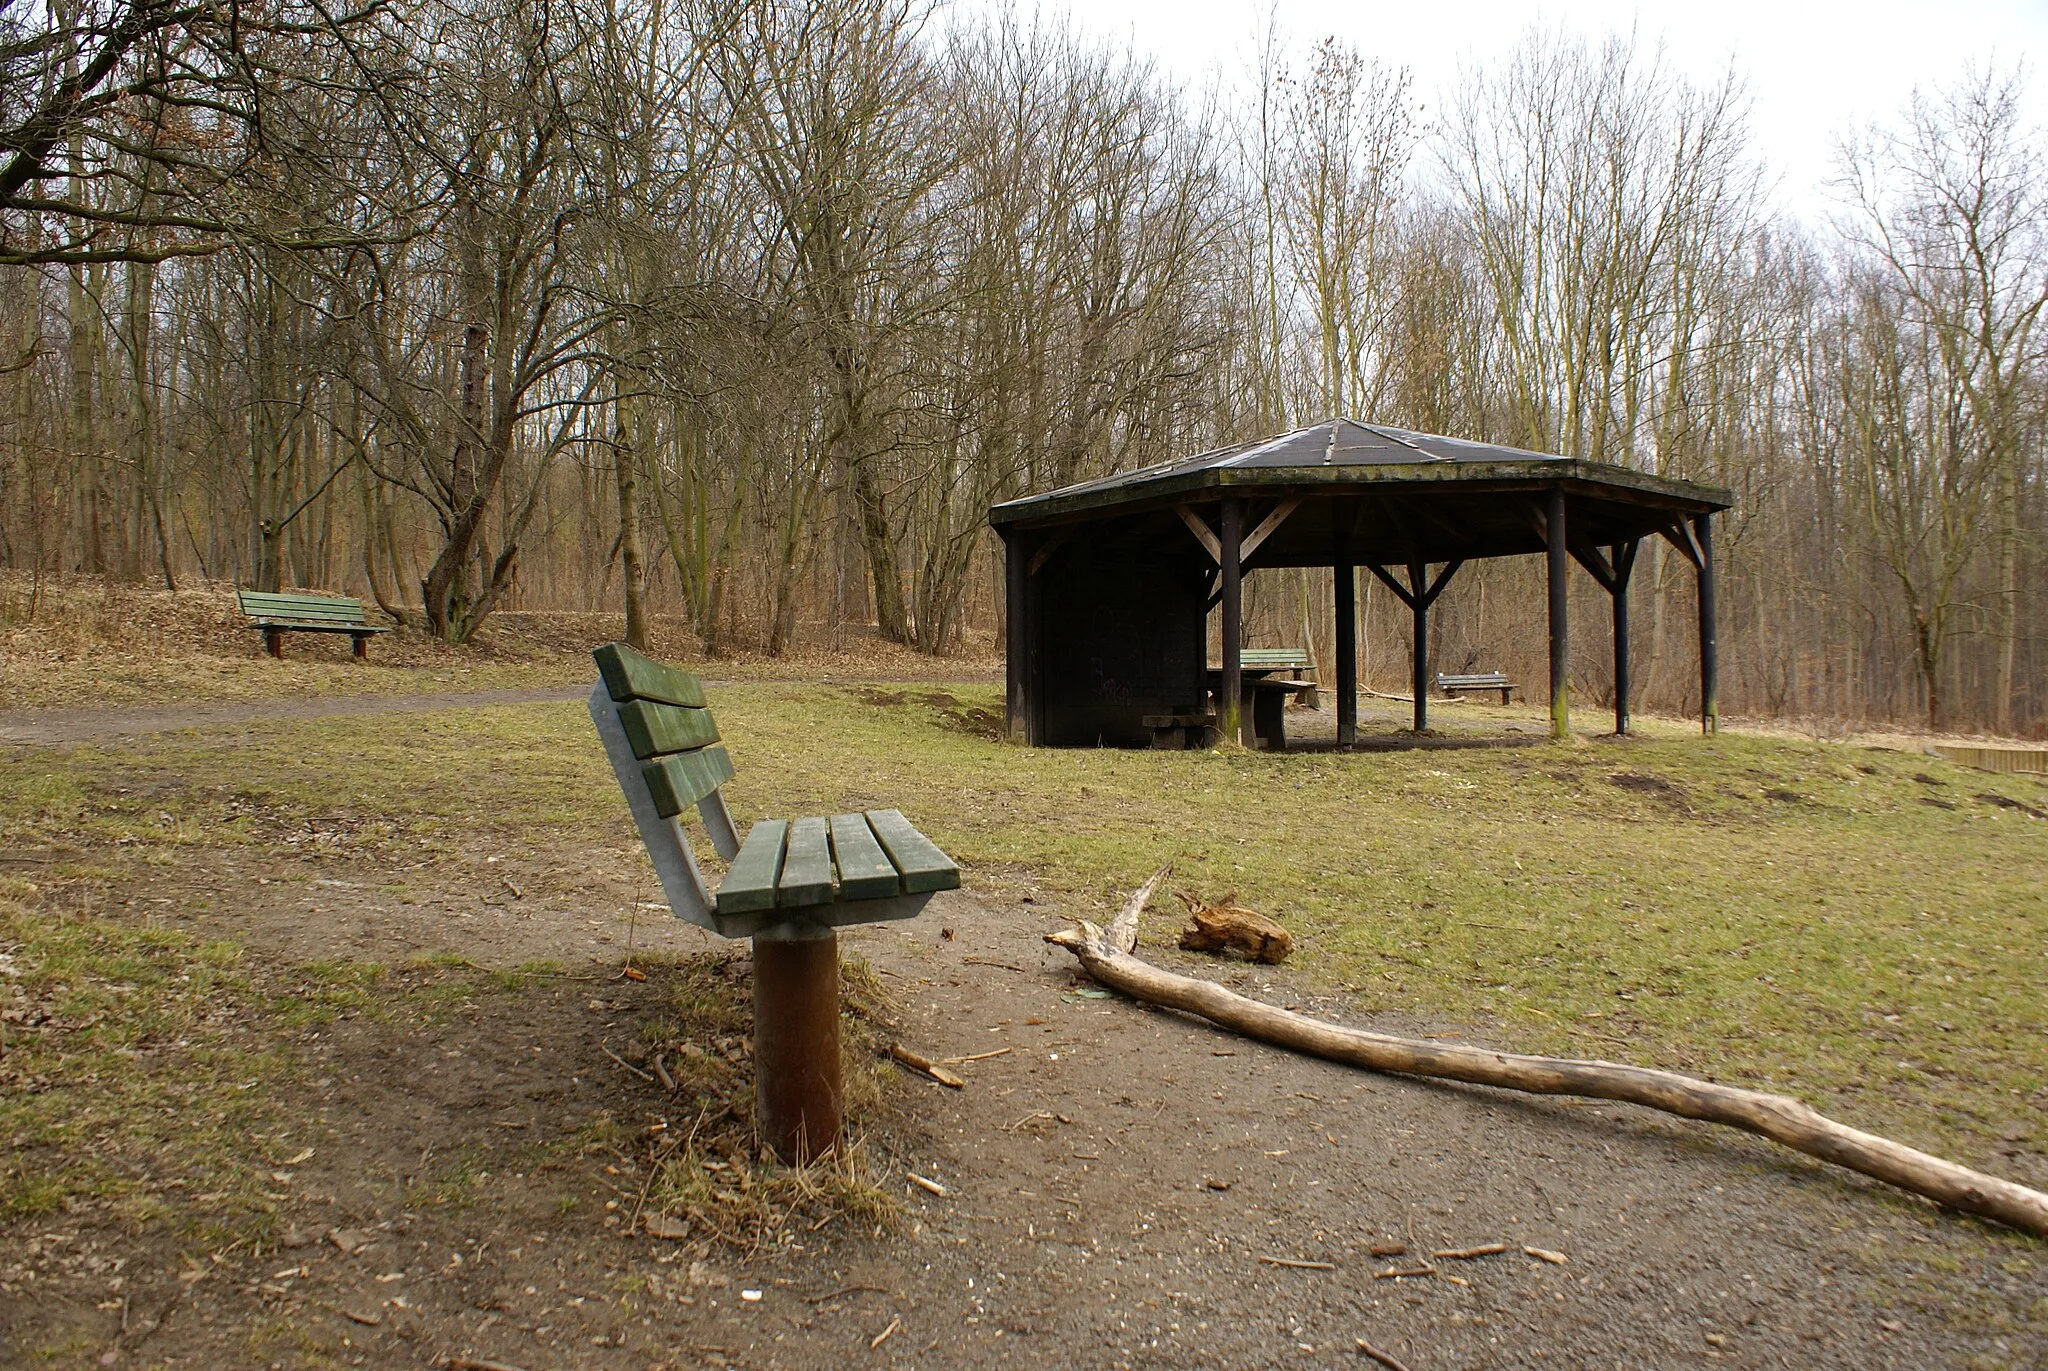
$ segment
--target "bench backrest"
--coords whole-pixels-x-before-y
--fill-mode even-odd
[[[1503,673],[1493,672],[1491,673],[1461,674],[1439,673],[1437,679],[1441,686],[1504,686],[1508,684],[1508,677]]]
[[[694,805],[718,853],[729,861],[738,853],[740,844],[718,789],[735,774],[696,676],[656,661],[623,644],[610,643],[594,652],[601,676],[589,699],[589,711],[672,908],[679,916],[714,930],[713,903],[679,821]]]
[[[237,589],[238,606],[242,613],[256,619],[289,620],[322,624],[353,625],[365,623],[363,602],[355,598],[322,595],[270,593]]]
[[[1293,648],[1261,649],[1247,648],[1240,650],[1240,666],[1245,667],[1305,667],[1312,664],[1304,650]]]

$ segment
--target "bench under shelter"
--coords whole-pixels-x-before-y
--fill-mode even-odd
[[[1264,568],[1326,566],[1335,570],[1335,687],[1339,746],[1357,741],[1357,576],[1361,567],[1385,583],[1413,615],[1413,724],[1418,733],[1428,727],[1428,611],[1463,565],[1486,557],[1543,556],[1547,563],[1550,721],[1555,737],[1569,733],[1567,575],[1576,561],[1612,598],[1616,732],[1629,728],[1628,587],[1639,547],[1648,537],[1668,539],[1697,573],[1701,728],[1718,726],[1713,517],[1734,504],[1730,491],[1625,467],[1339,419],[995,505],[988,518],[1005,545],[1008,728],[1025,743],[1043,746],[1152,746],[1147,717],[1187,716],[1209,707],[1208,616],[1221,609],[1221,683],[1213,693],[1224,734],[1254,741],[1243,692],[1242,576]]]

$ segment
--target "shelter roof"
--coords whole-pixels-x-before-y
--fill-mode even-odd
[[[1649,498],[1677,513],[1707,513],[1731,507],[1734,497],[1726,489],[1658,476],[1615,465],[1580,461],[1552,454],[1335,418],[1273,437],[1163,462],[994,506],[989,515],[993,524],[1035,523],[1093,511],[1216,497],[1227,490],[1250,494],[1292,486],[1320,488],[1333,495],[1348,487],[1441,487],[1444,482],[1547,486],[1561,480]]]

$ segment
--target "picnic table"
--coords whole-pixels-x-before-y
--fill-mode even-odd
[[[1290,699],[1316,691],[1316,681],[1282,673],[1310,671],[1314,666],[1308,655],[1300,649],[1244,649],[1239,652],[1242,703],[1251,718],[1254,744],[1267,750],[1280,751],[1285,749],[1284,710]],[[1206,668],[1207,687],[1212,697],[1221,696],[1224,671],[1220,665]]]
[[[914,917],[937,892],[960,886],[958,866],[896,809],[755,822],[742,839],[720,794],[734,769],[697,678],[615,642],[594,653],[600,673],[587,707],[673,914],[726,937],[752,937],[753,950],[756,1098],[762,1136],[782,1159],[798,1165],[837,1147],[841,1124],[837,926]],[[680,821],[694,807],[715,851],[731,865],[715,894],[703,879]]]

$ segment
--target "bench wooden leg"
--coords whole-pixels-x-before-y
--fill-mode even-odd
[[[263,634],[266,653],[276,659],[282,660],[282,631],[275,629],[264,629]]]
[[[1284,750],[1284,722],[1285,694],[1276,690],[1258,690],[1254,694],[1252,711],[1255,736],[1267,750]]]
[[[352,635],[352,657],[356,660],[367,661],[367,637],[363,635]]]
[[[840,1016],[837,941],[833,930],[812,925],[785,925],[756,935],[753,940],[754,1044],[758,1128],[762,1138],[786,1164],[802,1165],[835,1149],[840,1139],[843,1104],[839,1022]]]

